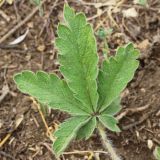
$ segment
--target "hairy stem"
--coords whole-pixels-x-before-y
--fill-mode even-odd
[[[100,124],[98,126],[98,130],[100,135],[102,139],[102,142],[105,148],[106,149],[107,149],[112,159],[113,160],[121,160],[119,156],[117,155],[115,150],[112,146],[106,135],[104,127]]]

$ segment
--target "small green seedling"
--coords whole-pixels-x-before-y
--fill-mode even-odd
[[[147,4],[147,0],[137,0],[137,3],[141,5],[146,6]]]
[[[112,34],[113,30],[114,29],[110,28],[106,30],[106,29],[102,27],[100,28],[99,28],[96,34],[100,39],[105,40],[106,38]]]
[[[114,132],[121,132],[117,124],[118,123],[114,115],[118,113],[121,109],[119,96],[122,91],[130,80],[132,80],[134,73],[138,67],[139,63],[137,59],[139,55],[139,51],[135,49],[131,43],[123,47],[118,48],[116,55],[104,60],[102,66],[98,69],[98,58],[95,37],[91,25],[87,23],[85,15],[81,13],[76,14],[68,5],[65,5],[64,10],[64,14],[65,24],[58,24],[58,37],[56,40],[56,46],[60,52],[58,58],[60,65],[60,71],[64,78],[61,79],[53,73],[49,74],[42,71],[35,73],[28,71],[23,71],[15,75],[14,79],[20,91],[28,94],[36,98],[40,103],[45,104],[51,108],[60,110],[68,113],[72,116],[59,126],[59,129],[53,134],[56,138],[52,148],[58,157],[66,148],[71,141],[76,138],[79,139],[88,139],[97,127],[98,129],[105,147],[107,148],[113,160],[118,160],[120,159],[107,139],[104,128],[106,128]]]
[[[154,155],[157,160],[160,160],[160,147],[156,147],[154,151]]]
[[[41,16],[43,16],[43,10],[41,2],[43,0],[30,0],[33,4],[34,2],[34,5],[38,6],[39,10],[40,17]]]
[[[102,52],[105,58],[107,58],[109,51],[108,43],[107,42],[107,38],[112,34],[113,30],[114,29],[110,28],[106,30],[106,29],[102,27],[100,28],[99,28],[96,34],[98,37],[98,38],[102,40],[103,44]]]

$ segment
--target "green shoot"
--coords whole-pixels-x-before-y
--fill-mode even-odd
[[[39,12],[40,16],[43,16],[43,9],[41,4],[41,0],[31,0],[32,3],[34,3],[34,5],[39,7]]]
[[[59,49],[58,58],[60,65],[60,71],[64,78],[62,80],[56,75],[52,73],[48,73],[41,71],[34,73],[30,71],[23,71],[15,75],[14,78],[16,84],[20,91],[30,95],[37,99],[40,103],[44,104],[53,109],[57,109],[68,113],[72,116],[59,126],[59,129],[53,135],[57,138],[53,144],[53,149],[56,155],[60,156],[73,139],[88,139],[93,133],[96,127],[98,129],[104,145],[110,154],[113,160],[121,160],[108,140],[105,131],[104,127],[114,132],[121,132],[117,124],[118,122],[114,116],[116,114],[121,110],[120,99],[120,94],[132,79],[136,70],[138,67],[139,63],[137,59],[139,55],[139,51],[135,49],[132,43],[130,43],[123,47],[119,47],[115,56],[105,59],[102,66],[98,68],[98,57],[96,43],[92,27],[87,21],[85,15],[82,13],[76,13],[67,5],[64,6],[64,15],[65,23],[58,25],[58,37],[56,40],[56,47]]]
[[[107,30],[103,28],[99,28],[99,29],[96,34],[98,37],[98,38],[102,40],[103,44],[102,52],[105,58],[107,58],[109,53],[109,49],[107,41],[107,38],[112,34],[113,30],[112,28],[107,29]]]
[[[137,3],[141,5],[146,6],[147,4],[147,0],[137,0]]]

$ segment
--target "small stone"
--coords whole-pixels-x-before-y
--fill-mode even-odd
[[[153,145],[153,141],[149,139],[147,141],[147,145],[149,149],[152,149]]]
[[[37,48],[38,51],[43,52],[45,49],[46,48],[45,45],[39,45]]]
[[[146,93],[146,90],[143,88],[142,88],[139,90],[143,93]]]

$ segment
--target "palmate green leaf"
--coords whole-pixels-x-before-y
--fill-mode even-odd
[[[100,109],[100,111],[102,111],[106,109],[113,101],[114,99],[118,97],[120,93],[126,86],[129,81],[133,78],[135,70],[138,68],[139,63],[137,60],[137,59],[139,55],[139,51],[135,49],[134,48],[132,43],[131,43],[124,47],[120,47],[117,51],[116,55],[114,57],[110,57],[109,59],[104,61],[103,64],[101,71],[99,72],[98,79],[98,89],[99,97],[98,106]]]
[[[121,101],[120,97],[117,98],[100,114],[105,114],[112,115],[113,116],[117,114],[121,109],[120,101]]]
[[[89,112],[94,112],[92,111],[96,109],[98,99],[97,86],[96,80],[98,72],[98,58],[95,38],[93,32],[91,25],[86,22],[86,18],[84,14],[83,13],[75,14],[73,10],[67,5],[65,5],[64,12],[65,23],[63,26],[61,23],[58,27],[58,37],[60,37],[56,39],[56,45],[59,51],[60,70],[67,82],[70,88],[75,94],[74,96],[84,104],[84,109],[88,111]]]
[[[120,130],[118,126],[117,125],[118,121],[112,116],[110,115],[105,114],[98,116],[98,117],[100,121],[105,127],[114,132],[120,132]]]
[[[94,131],[96,127],[97,123],[96,117],[92,117],[85,125],[81,127],[77,133],[77,137],[76,138],[80,140],[81,139],[85,139],[86,141],[89,137],[90,139],[90,137]]]
[[[55,154],[58,156],[63,152],[71,141],[72,140],[76,137],[77,132],[80,128],[80,127],[84,125],[88,122],[89,118],[85,116],[75,116],[77,117],[73,117],[69,119],[60,125],[59,129],[54,133],[54,135],[56,138],[55,143],[54,141],[53,147]]]
[[[82,103],[76,99],[74,98],[73,94],[70,90],[68,86],[65,81],[61,80],[54,74],[48,74],[39,70],[36,74],[30,71],[24,71],[20,73],[16,75],[15,75],[14,79],[18,87],[21,92],[26,93],[34,97],[40,101],[40,102],[49,106],[53,108],[54,109],[59,109],[59,110],[67,112],[74,115],[87,115],[87,113],[85,110],[81,109]]]

